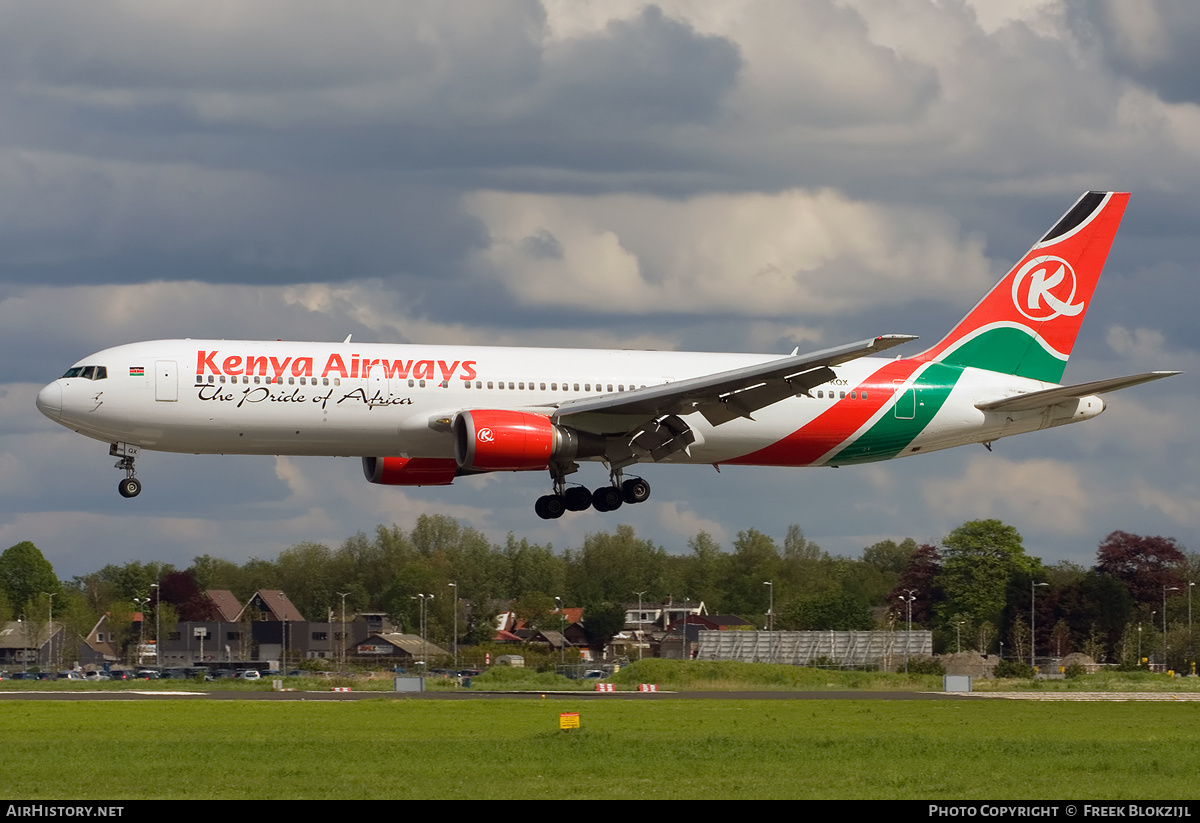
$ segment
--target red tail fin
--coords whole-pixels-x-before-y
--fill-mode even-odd
[[[943,340],[917,358],[1017,375],[1055,383],[1060,381],[1130,195],[1113,192],[1087,192],[958,325]]]

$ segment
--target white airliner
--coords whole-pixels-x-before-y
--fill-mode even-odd
[[[1178,373],[1161,371],[1070,386],[1058,385],[1128,199],[1125,193],[1087,192],[940,343],[911,358],[872,357],[915,337],[886,335],[807,354],[788,355],[517,348],[217,340],[164,340],[117,346],[84,358],[39,393],[36,405],[49,419],[108,444],[122,472],[120,495],[134,498],[142,488],[133,468],[141,449],[193,453],[360,456],[369,482],[391,485],[446,485],[462,474],[548,469],[553,491],[537,500],[535,510],[543,519],[593,507],[602,512],[648,499],[649,484],[624,472],[641,462],[790,466],[837,466],[890,459],[1013,435],[1089,419],[1105,409],[1100,394]],[[593,490],[566,483],[581,461],[602,461],[611,481]]]

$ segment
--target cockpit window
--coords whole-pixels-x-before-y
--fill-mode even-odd
[[[80,377],[84,379],[95,380],[107,379],[107,369],[103,366],[86,366],[82,367],[71,367],[62,377],[67,378]]]

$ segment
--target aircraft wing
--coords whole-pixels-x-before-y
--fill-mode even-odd
[[[830,367],[881,352],[917,338],[911,335],[892,334],[806,354],[794,354],[759,364],[634,390],[563,401],[550,414],[556,420],[569,419],[582,421],[583,417],[656,419],[667,415],[681,415],[699,411],[713,426],[741,417],[749,417],[753,412],[792,396],[806,394],[814,387],[829,381],[835,376]]]
[[[1156,371],[1146,373],[1036,391],[1016,395],[998,400],[976,403],[975,407],[983,411],[1027,411],[1054,405],[1065,401],[1122,389],[1179,374],[1179,371]]]

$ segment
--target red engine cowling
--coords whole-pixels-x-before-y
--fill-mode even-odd
[[[560,440],[559,428],[543,415],[507,410],[474,410],[460,413],[454,420],[455,458],[462,469],[481,471],[515,471],[546,468],[555,454]]]
[[[458,464],[455,460],[447,458],[408,458],[394,456],[390,457],[363,457],[363,468],[367,481],[376,484],[406,486],[447,485],[452,483],[458,471]]]

